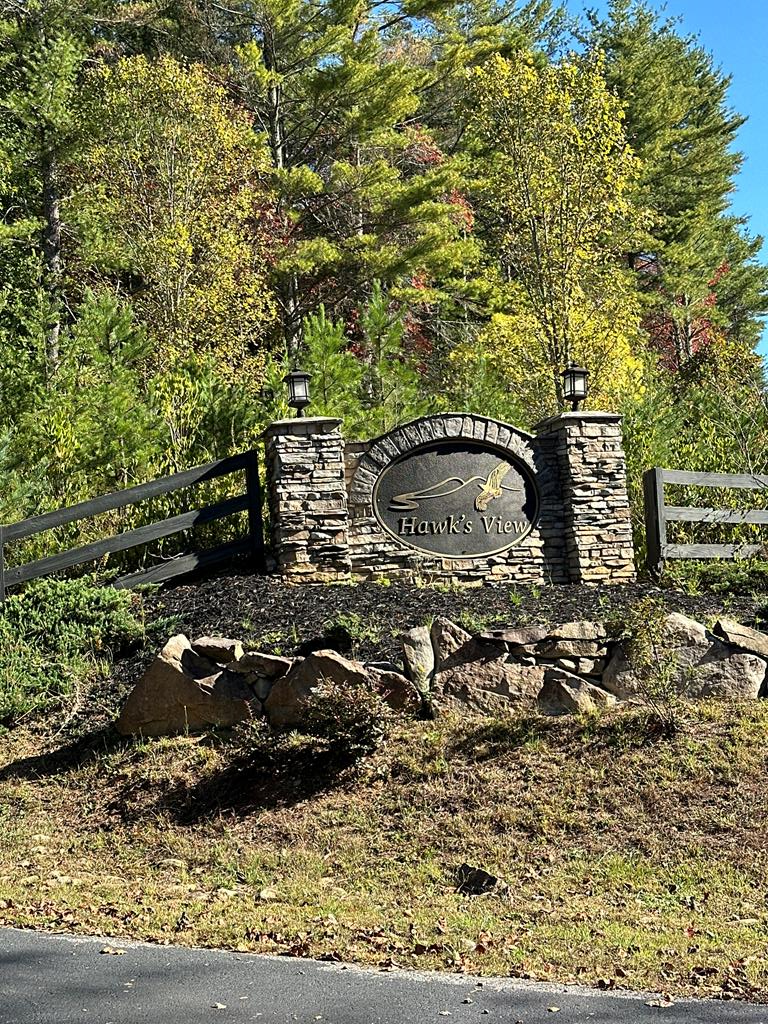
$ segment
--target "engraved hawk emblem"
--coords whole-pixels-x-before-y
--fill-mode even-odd
[[[510,464],[505,462],[500,462],[490,473],[482,485],[480,494],[475,498],[474,505],[476,510],[482,512],[486,511],[488,503],[494,499],[502,496],[502,489],[501,482],[511,468]]]

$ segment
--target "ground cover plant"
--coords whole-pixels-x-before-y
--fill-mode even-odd
[[[201,583],[145,596],[148,644],[115,664],[109,682],[94,680],[75,717],[30,717],[3,736],[0,758],[0,923],[359,962],[389,968],[433,968],[732,998],[768,999],[768,917],[764,881],[768,858],[764,782],[768,703],[705,702],[677,707],[672,731],[651,708],[620,710],[599,717],[551,719],[524,709],[496,718],[470,719],[453,714],[425,723],[396,717],[384,724],[372,702],[356,718],[344,693],[322,693],[308,734],[270,735],[259,723],[197,736],[133,741],[118,738],[110,726],[127,688],[170,631],[232,627],[247,614],[255,632],[280,634],[289,653],[317,636],[317,623],[352,625],[362,657],[384,650],[401,629],[439,613],[459,618],[462,609],[507,624],[617,614],[661,593],[639,586],[610,588],[450,588],[404,584],[290,588],[273,579],[219,576]],[[507,883],[491,896],[458,893],[458,870],[463,863],[484,868]],[[705,619],[722,611],[716,596],[666,592],[666,604]],[[342,710],[345,742],[327,725]],[[376,647],[360,625],[374,621]],[[753,605],[743,604],[738,617],[748,622]]]
[[[95,585],[87,578],[74,580],[41,579],[20,592],[9,595],[0,613],[0,729],[32,714],[51,713],[53,722],[60,722],[62,710],[70,703],[69,713],[77,713],[77,691],[95,679],[107,677],[113,653],[144,636],[140,600],[134,595],[108,587]]]

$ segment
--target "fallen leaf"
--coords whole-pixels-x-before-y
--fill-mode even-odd
[[[100,954],[113,955],[117,956],[126,954],[126,949],[118,948],[110,946],[106,946],[100,950]]]

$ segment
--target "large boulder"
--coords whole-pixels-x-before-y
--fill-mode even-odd
[[[768,661],[748,652],[736,651],[718,639],[709,635],[703,625],[679,613],[673,613],[666,617],[660,659],[660,672],[668,671],[670,689],[676,693],[690,698],[708,697],[754,699],[760,694],[768,668]],[[603,675],[600,685],[621,699],[642,699],[647,685],[635,674],[623,648],[618,646]]]
[[[430,630],[430,637],[434,654],[435,668],[438,671],[444,662],[471,638],[470,634],[460,626],[443,616],[438,616],[433,620]]]
[[[331,650],[315,652],[293,666],[289,672],[275,681],[265,702],[265,708],[270,726],[278,730],[299,728],[304,719],[304,703],[322,682],[329,682],[352,688],[372,685],[370,675],[360,663],[354,662]]]
[[[617,699],[612,695],[576,675],[558,668],[546,669],[544,684],[536,699],[543,713],[549,715],[557,715],[579,713],[588,713],[615,705]]]
[[[401,638],[404,665],[406,674],[420,693],[424,696],[428,695],[435,670],[435,656],[429,629],[425,626],[418,626],[407,631]]]
[[[123,735],[159,736],[199,731],[212,726],[230,727],[251,717],[258,704],[246,682],[236,674],[225,670],[205,656],[195,651],[186,635],[176,635],[169,640],[131,692],[116,724],[117,730]]]
[[[495,714],[511,704],[534,701],[543,684],[545,668],[535,665],[523,665],[511,660],[504,646],[492,644],[485,639],[472,638],[445,661],[433,684],[433,698],[438,705],[462,707],[481,714]]]
[[[415,715],[422,709],[422,697],[412,682],[399,672],[370,666],[366,666],[371,681],[376,690],[387,704],[395,711]]]
[[[760,657],[768,659],[768,635],[762,632],[740,624],[732,620],[725,618],[718,621],[713,629],[714,634],[729,644]]]

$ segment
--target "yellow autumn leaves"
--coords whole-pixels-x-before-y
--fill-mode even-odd
[[[453,365],[470,364],[480,355],[493,361],[534,417],[553,411],[561,400],[559,372],[570,358],[590,367],[593,405],[615,409],[639,388],[640,311],[636,291],[621,260],[642,232],[644,216],[635,199],[639,164],[625,141],[621,105],[605,86],[601,58],[577,59],[541,67],[523,53],[508,59],[497,57],[470,73],[472,100],[470,128],[476,147],[475,170],[477,188],[489,228],[489,250],[500,276],[496,284],[496,312],[479,342],[454,352]]]

